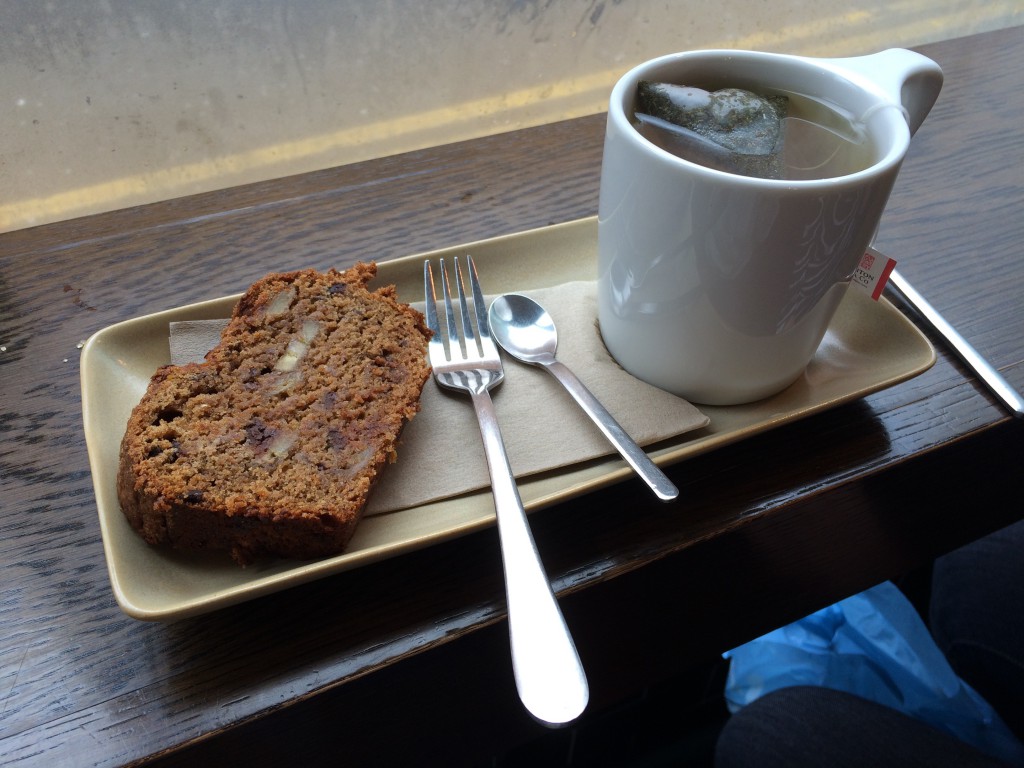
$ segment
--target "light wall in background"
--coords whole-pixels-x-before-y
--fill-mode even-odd
[[[0,2],[0,231],[226,187],[604,111],[612,83],[629,67],[651,56],[692,48],[731,47],[825,56],[860,54],[1021,24],[1022,0],[866,0],[857,7],[835,0],[721,0],[711,3],[634,0],[53,0]]]

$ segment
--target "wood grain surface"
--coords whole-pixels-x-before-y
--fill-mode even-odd
[[[595,116],[299,176],[0,235],[0,765],[243,764],[472,765],[541,733],[517,702],[509,664],[498,544],[493,529],[173,625],[142,623],[121,614],[110,591],[83,436],[78,365],[81,342],[112,323],[164,308],[238,292],[269,270],[348,265],[361,258],[383,260],[596,214],[604,116]],[[940,360],[927,374],[867,398],[671,468],[682,495],[675,505],[659,506],[634,480],[540,511],[531,517],[535,536],[590,675],[593,713],[756,635],[875,583],[908,572],[942,553],[1022,517],[1022,428],[936,340]],[[946,85],[908,156],[875,244],[899,261],[901,271],[1020,390],[1024,390],[1024,207],[1021,69],[1024,64],[1023,27],[923,47],[946,71]]]

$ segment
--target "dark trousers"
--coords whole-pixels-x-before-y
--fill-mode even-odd
[[[846,693],[817,687],[792,687],[767,694],[735,713],[723,729],[717,745],[716,764],[719,768],[800,766],[991,766],[1000,764],[949,735],[894,710]],[[934,638],[955,671],[993,706],[1018,738],[1024,741],[1024,520],[938,559],[934,565],[928,621]]]

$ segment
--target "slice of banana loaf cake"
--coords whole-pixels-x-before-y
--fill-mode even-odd
[[[202,363],[160,367],[130,417],[120,451],[117,494],[127,519],[148,543],[187,549],[223,549],[242,565],[262,556],[308,559],[340,553],[350,540],[375,482],[387,463],[396,461],[396,445],[404,424],[418,411],[421,390],[431,371],[425,357],[429,333],[420,314],[398,300],[393,285],[370,291],[367,284],[376,275],[376,264],[359,264],[343,272],[309,270],[268,275],[254,284],[238,302],[219,342]]]

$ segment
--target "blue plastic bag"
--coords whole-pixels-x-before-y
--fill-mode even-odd
[[[768,692],[789,686],[810,685],[842,690],[896,709],[946,732],[988,754],[1015,765],[1024,763],[1024,748],[990,705],[953,671],[911,603],[893,584],[886,582],[723,654],[731,660],[725,693],[730,710],[734,712]]]

